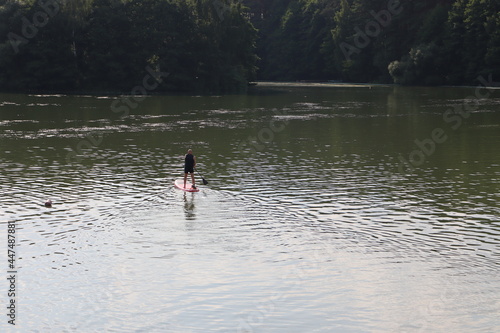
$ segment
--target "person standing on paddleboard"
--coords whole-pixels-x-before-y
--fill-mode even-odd
[[[195,182],[194,173],[194,169],[196,165],[196,159],[194,155],[192,153],[192,149],[188,149],[187,153],[185,157],[184,176],[184,188],[186,188],[186,186],[187,176],[189,172],[191,174],[192,186],[193,189],[196,189]]]

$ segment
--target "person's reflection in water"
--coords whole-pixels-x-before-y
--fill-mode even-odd
[[[184,193],[184,209],[185,215],[187,220],[192,220],[196,219],[195,209],[194,198],[195,193]],[[187,197],[190,196],[190,198]]]

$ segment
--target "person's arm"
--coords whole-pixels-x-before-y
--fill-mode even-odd
[[[197,167],[196,166],[196,158],[197,157],[193,156],[194,164],[193,163],[193,168]]]

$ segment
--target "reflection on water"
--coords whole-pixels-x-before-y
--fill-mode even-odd
[[[451,88],[435,89],[390,87],[317,89],[273,88],[278,93],[220,97],[150,96],[126,118],[109,112],[113,97],[0,95],[0,182],[3,235],[8,221],[15,221],[18,227],[20,292],[19,328],[26,331],[255,332],[299,332],[312,331],[369,332],[494,331],[499,321],[500,160],[497,150],[500,139],[500,98],[482,99],[474,113],[456,130],[447,129],[448,139],[411,174],[399,173],[399,155],[406,156],[437,127],[444,128],[442,115],[447,107],[463,100],[470,92],[466,89]],[[174,189],[173,180],[182,177],[183,152],[193,146],[202,172],[211,182],[195,194]],[[46,199],[54,201],[51,209],[43,206]]]
[[[184,210],[186,218],[186,220],[194,220],[196,219],[195,208],[195,197],[196,193],[184,193]],[[187,197],[190,196],[189,198]]]

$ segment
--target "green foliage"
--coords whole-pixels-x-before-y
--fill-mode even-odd
[[[49,10],[42,8],[39,2],[2,1],[0,7],[0,89],[19,91],[38,90],[56,91],[71,90],[114,91],[130,92],[133,87],[141,84],[149,69],[171,74],[162,81],[157,91],[195,91],[213,93],[245,90],[249,81],[255,79],[257,57],[255,53],[256,30],[244,16],[242,4],[227,0],[217,0],[218,8],[214,0],[182,1],[178,0],[79,0],[62,2],[45,0],[53,5]]]
[[[389,73],[393,78],[395,83],[406,85],[433,85],[442,83],[441,78],[437,75],[431,75],[435,73],[436,67],[434,61],[436,59],[437,49],[436,45],[432,43],[429,44],[421,45],[411,49],[408,55],[404,56],[402,60],[391,62],[388,67]]]
[[[330,31],[333,26],[333,17],[336,6],[335,1],[325,0],[280,0],[267,3],[261,7],[259,1],[249,1],[250,9],[257,13],[264,13],[264,17],[255,14],[253,22],[259,29],[259,40],[258,55],[262,60],[259,67],[258,78],[268,80],[289,80],[326,79],[331,76],[331,66],[327,66],[331,45],[325,45],[329,38]]]
[[[449,34],[447,38],[448,55],[454,55],[455,58],[452,65],[449,70],[449,82],[455,84],[468,83],[472,83],[478,75],[485,74],[500,74],[499,50],[500,44],[499,32],[500,4],[495,0],[459,0],[454,3],[450,11],[448,20]]]
[[[261,60],[258,79],[283,80],[332,79],[353,82],[373,82],[427,85],[448,84],[469,84],[480,74],[500,74],[500,2],[496,0],[341,0],[279,0],[266,3],[256,0],[246,2],[255,13],[264,13],[263,18],[252,20],[259,30],[258,54]],[[390,18],[386,15],[389,10]]]
[[[401,56],[400,61],[393,61],[388,68],[395,82],[400,82],[406,84],[472,84],[479,75],[491,74],[496,75],[500,74],[500,45],[499,20],[500,4],[495,0],[456,0],[451,3],[437,4],[434,9],[427,12],[421,28],[417,30],[417,39],[409,54]],[[416,51],[421,51],[422,61],[417,65],[413,59]]]
[[[2,0],[0,4],[0,90],[85,90],[130,92],[133,87],[140,85],[148,68],[168,74],[156,91],[192,91],[214,93],[246,90],[248,82],[256,79],[288,81],[303,80],[340,80],[354,82],[373,82],[427,85],[448,84],[470,84],[480,75],[500,75],[500,2],[496,0],[190,0],[76,0],[72,1],[46,0],[42,3],[56,4],[45,20],[40,1]]]

